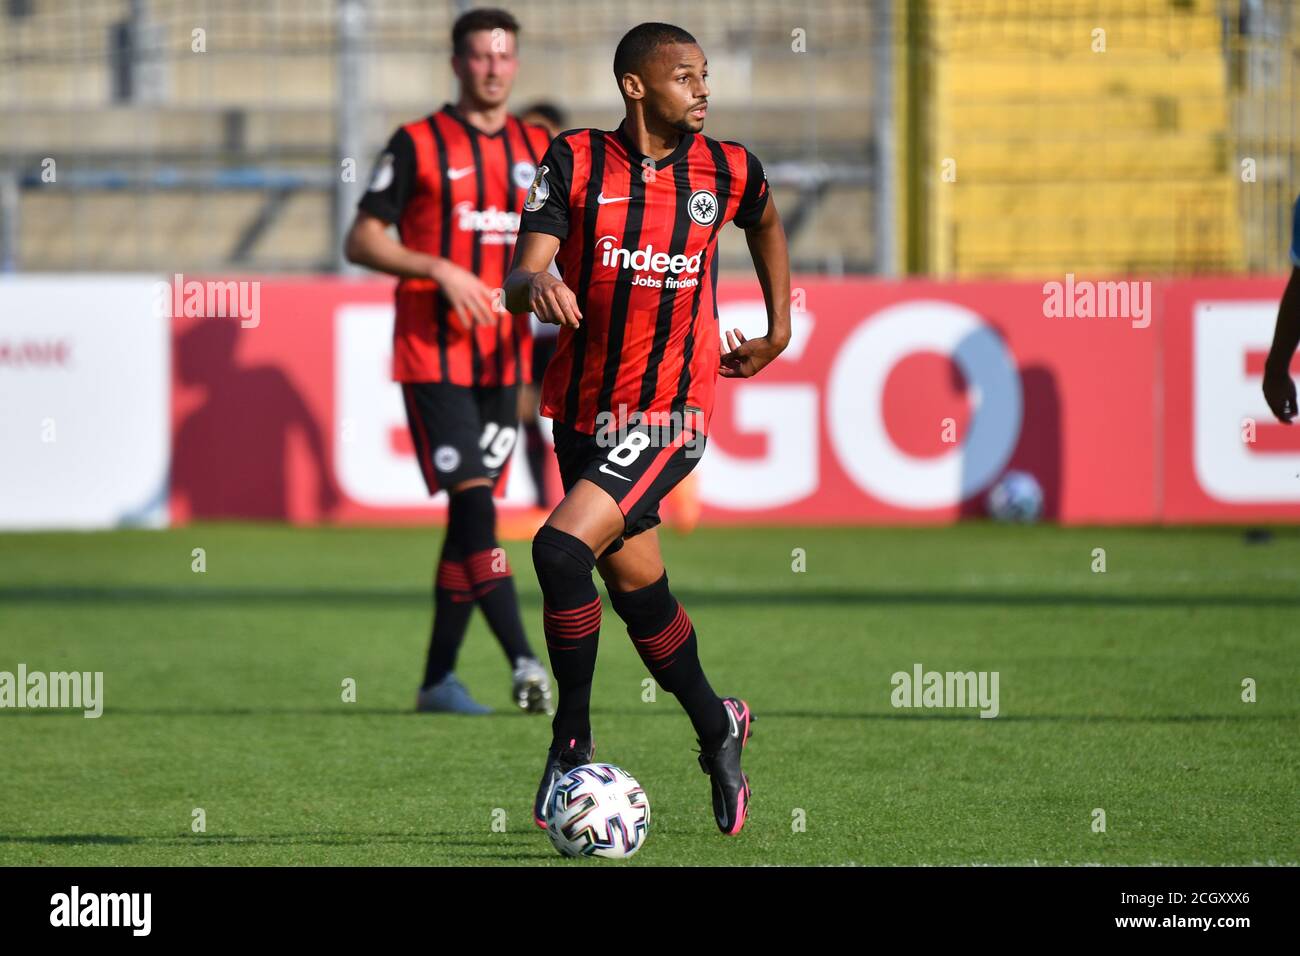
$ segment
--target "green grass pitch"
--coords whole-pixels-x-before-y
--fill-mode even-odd
[[[1284,529],[1269,543],[1246,543],[1240,529],[1016,529],[976,523],[938,529],[709,529],[662,537],[672,585],[697,625],[705,668],[718,692],[747,697],[759,720],[745,758],[755,793],[749,825],[738,839],[717,833],[690,726],[669,694],[643,701],[645,671],[607,604],[592,709],[599,758],[628,768],[646,788],[653,810],[650,838],[631,864],[1295,864],[1300,862],[1300,531]],[[103,671],[105,711],[96,721],[68,711],[0,709],[5,794],[0,803],[0,864],[119,865],[148,864],[493,864],[618,865],[561,859],[530,820],[530,804],[549,739],[549,721],[511,710],[505,660],[477,614],[457,670],[472,691],[499,711],[486,719],[417,715],[411,710],[428,634],[430,577],[439,529],[306,529],[203,524],[169,531],[0,536],[0,671]],[[982,720],[975,710],[894,709],[890,676],[919,662],[928,670],[999,672],[1000,716]],[[525,543],[508,544],[530,637],[541,652],[540,602]],[[1242,679],[1255,679],[1257,702],[1242,702]],[[206,573],[191,571],[193,548],[205,549]],[[1106,573],[1092,572],[1094,548],[1105,548]],[[344,679],[356,680],[357,702],[342,701]],[[792,572],[793,549],[806,552],[806,572]],[[191,830],[194,809],[204,810],[206,832]],[[1105,832],[1094,832],[1094,809],[1105,810]]]

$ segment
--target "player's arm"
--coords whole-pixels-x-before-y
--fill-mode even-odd
[[[345,256],[350,262],[401,278],[430,279],[435,281],[463,326],[468,328],[472,322],[482,325],[495,324],[496,318],[491,309],[491,293],[478,277],[447,259],[408,249],[390,235],[386,221],[359,209],[345,240]]]
[[[406,130],[399,130],[390,140],[375,169],[344,243],[344,255],[350,262],[401,278],[434,280],[463,325],[468,328],[472,323],[493,325],[497,319],[491,308],[491,293],[478,277],[449,260],[407,248],[389,234],[388,227],[399,220],[415,186],[417,176],[414,146]]]
[[[719,375],[741,378],[753,376],[782,352],[788,344],[790,336],[790,274],[787,241],[775,204],[764,196],[765,205],[756,224],[745,228],[746,239],[763,294],[768,316],[768,332],[763,338],[748,339],[736,328],[726,335],[727,350],[720,358]]]
[[[439,270],[438,263],[447,261],[434,256],[409,249],[390,235],[388,228],[390,224],[377,216],[359,209],[345,239],[344,252],[349,262],[401,278],[434,279]]]
[[[521,232],[518,237],[512,269],[504,285],[506,306],[511,313],[533,312],[541,322],[576,328],[582,317],[575,295],[564,282],[549,272],[549,267],[560,246],[560,237],[544,232]]]
[[[1272,345],[1265,364],[1263,391],[1269,407],[1278,420],[1289,425],[1297,413],[1297,399],[1296,388],[1289,372],[1290,363],[1300,341],[1300,268],[1293,267],[1280,303]]]

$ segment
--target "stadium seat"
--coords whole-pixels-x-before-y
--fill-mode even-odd
[[[1086,4],[1031,0],[991,3],[931,0],[923,60],[934,95],[928,106],[929,153],[937,169],[925,188],[924,267],[935,274],[956,276],[1062,274],[1073,271],[1181,273],[1234,271],[1244,265],[1222,31],[1214,3],[1157,1]],[[1104,24],[1105,51],[1095,52],[1093,31]]]

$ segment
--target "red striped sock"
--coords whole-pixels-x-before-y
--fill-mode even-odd
[[[610,591],[611,604],[627,625],[629,634],[642,661],[661,687],[675,696],[691,720],[701,741],[712,743],[726,733],[727,723],[722,703],[710,685],[699,661],[697,636],[689,615],[670,593],[666,572],[659,580],[650,585],[631,592]]]
[[[434,614],[423,686],[428,687],[438,682],[454,668],[456,658],[474,608],[474,597],[468,576],[462,562],[453,556],[454,550],[446,547],[437,567],[434,591]]]
[[[577,538],[545,525],[538,532],[533,541],[533,561],[544,600],[543,624],[551,667],[558,689],[556,712],[552,726],[555,739],[591,739],[589,705],[598,647],[601,618],[601,602],[592,579],[595,558],[590,548]]]

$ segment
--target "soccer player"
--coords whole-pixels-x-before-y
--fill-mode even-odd
[[[506,11],[484,8],[464,13],[453,25],[451,65],[461,87],[457,103],[397,129],[381,156],[345,243],[348,260],[397,276],[393,377],[401,383],[411,435],[428,492],[448,491],[447,527],[435,578],[433,623],[425,674],[417,699],[417,710],[476,714],[489,713],[455,677],[454,664],[475,605],[482,610],[512,669],[512,698],[529,713],[551,712],[549,678],[525,637],[509,565],[497,541],[493,491],[500,491],[517,433],[517,387],[528,379],[531,345],[527,308],[513,315],[495,308],[493,295],[507,272],[524,200],[550,136],[541,127],[519,121],[508,113],[507,101],[517,70],[517,21]],[[388,225],[396,223],[399,239],[388,236]]]
[[[1265,364],[1263,392],[1270,409],[1280,422],[1290,425],[1297,413],[1297,392],[1289,370],[1292,359],[1300,342],[1300,199],[1296,200],[1293,210],[1293,232],[1290,252],[1292,270],[1281,300],[1272,345]]]
[[[712,410],[716,376],[750,377],[776,358],[789,341],[789,267],[785,236],[760,163],[744,146],[702,136],[709,92],[705,54],[688,31],[663,23],[642,23],[627,33],[617,46],[613,68],[627,114],[617,130],[568,130],[552,141],[527,199],[513,270],[506,283],[508,306],[562,326],[557,351],[544,377],[541,413],[551,418],[565,496],[533,539],[533,561],[544,598],[544,632],[559,692],[550,748],[534,805],[535,821],[544,828],[544,806],[558,778],[594,755],[588,708],[602,611],[591,571],[599,569],[613,606],[650,673],[685,708],[700,743],[699,764],[710,777],[715,821],[724,834],[738,834],[746,819],[750,790],[740,759],[753,717],[743,699],[717,696],[702,670],[692,621],[670,591],[657,537],[658,503],[698,462]],[[729,220],[744,230],[768,310],[768,335],[748,340],[734,329],[722,354],[715,298],[718,232]],[[546,272],[554,256],[563,281]]]

